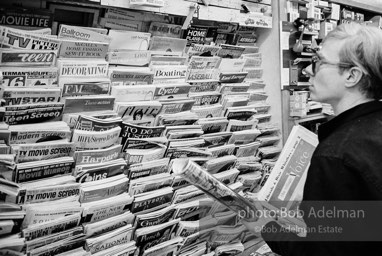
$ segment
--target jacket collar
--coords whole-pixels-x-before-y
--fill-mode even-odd
[[[320,125],[318,129],[318,136],[320,142],[327,137],[337,129],[346,123],[373,112],[382,111],[382,102],[377,100],[361,104],[360,104],[352,108],[347,110],[325,123]]]

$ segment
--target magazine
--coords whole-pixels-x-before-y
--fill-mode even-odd
[[[116,229],[133,223],[135,217],[130,211],[124,213],[93,223],[87,223],[83,225],[83,230],[86,237],[92,237],[109,232]]]
[[[109,66],[109,75],[112,85],[143,85],[152,84],[153,78],[153,72],[148,69],[143,68],[141,69],[133,68],[135,69],[129,68],[113,67]],[[134,60],[134,64],[137,64],[136,60]]]
[[[109,51],[106,58],[109,63],[109,64],[118,65],[129,66],[146,67],[149,65],[152,53],[150,51],[136,50],[124,50],[118,49],[120,50],[113,50]]]
[[[56,62],[57,55],[57,51],[51,50],[34,50],[12,49],[5,49],[0,51],[0,66],[25,66],[23,67],[32,66],[54,66]]]
[[[115,97],[116,102],[126,102],[145,101],[149,101],[153,100],[153,97],[155,93],[156,87],[157,86],[151,85],[138,85],[140,86],[134,85],[113,85],[111,89],[111,91],[110,95]]]
[[[49,38],[45,36],[24,30],[20,30],[2,26],[0,26],[1,31],[3,36],[0,39],[0,45],[7,48],[35,49],[38,50],[58,50],[61,44],[60,40]]]
[[[122,194],[109,198],[81,204],[81,207],[83,207],[83,220],[82,218],[83,223],[92,223],[107,219],[108,218],[116,216],[129,211],[134,198],[130,197],[127,193],[122,193]]]
[[[121,130],[120,126],[104,131],[86,131],[74,129],[73,134],[71,141],[75,143],[76,151],[79,150],[102,149],[107,148],[113,145],[118,141]]]
[[[158,36],[152,35],[152,37],[150,43],[149,49],[153,54],[157,54],[159,53],[165,55],[169,53],[180,52],[178,53],[183,53],[185,50],[187,42],[187,40],[178,38],[168,37]]]
[[[105,59],[109,46],[109,42],[92,41],[84,40],[86,41],[81,41],[74,39],[70,39],[63,38],[61,41],[61,45],[60,50],[58,56],[61,58],[86,58],[101,59]],[[96,35],[107,37],[106,35],[102,35],[95,32]]]
[[[58,38],[67,38],[74,39],[78,42],[79,41],[86,41],[105,42],[110,42],[111,39],[110,36],[104,35],[98,32],[93,30],[86,27],[73,26],[61,24],[58,33]]]
[[[139,102],[117,102],[115,105],[115,110],[125,123],[126,122],[131,123],[131,124],[151,126],[154,125],[155,117],[160,112],[162,104],[158,101],[143,101]]]
[[[56,121],[60,121],[62,117],[63,109],[64,111],[64,103],[60,103],[56,102],[50,103],[38,103],[17,105],[7,106],[4,107],[4,122],[10,125],[17,125],[35,123],[39,123]]]
[[[5,105],[7,106],[27,104],[55,102],[59,102],[61,92],[59,88],[55,88],[37,89],[31,90],[28,88],[18,88],[6,87],[3,92],[3,100],[5,101]]]
[[[2,79],[1,82],[2,86],[7,87],[35,87],[39,88],[40,87],[44,88],[49,87],[56,87],[58,78],[58,71],[56,67],[35,67],[31,68],[19,67],[2,67],[1,70]]]
[[[182,26],[173,24],[170,24],[158,22],[153,21],[153,22],[150,23],[149,31],[148,32],[153,36],[171,37],[174,38],[180,38],[182,29]]]

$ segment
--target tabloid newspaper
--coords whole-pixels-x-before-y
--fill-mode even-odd
[[[12,49],[6,49],[4,50],[0,50],[0,66],[25,66],[23,67],[32,66],[54,66],[56,62],[57,55],[57,51],[53,50],[34,50]]]
[[[61,120],[62,115],[64,108],[64,103],[36,103],[32,104],[28,104],[8,106],[3,107],[5,111],[4,114],[4,122],[10,125],[16,125],[33,123],[37,123],[57,121]]]
[[[89,28],[84,27],[65,25],[61,24],[58,33],[58,38],[67,38],[74,39],[77,41],[84,41],[105,42],[110,42],[111,39],[110,36],[105,35],[93,30],[87,29]]]
[[[294,126],[282,151],[270,175],[258,195],[258,199],[268,202],[274,207],[279,209],[282,207],[289,209],[293,206],[293,201],[298,201],[302,199],[303,188],[310,163],[310,160],[314,150],[318,143],[317,136],[302,126]]]
[[[176,175],[180,175],[193,184],[209,195],[228,207],[230,209],[235,212],[242,210],[247,211],[245,210],[251,209],[257,212],[257,211],[252,204],[248,202],[242,197],[233,191],[210,174],[201,168],[201,167],[189,160],[182,160],[174,160],[172,167],[173,171]],[[255,214],[254,216],[250,216],[249,220],[256,220]]]
[[[121,130],[119,126],[114,128],[106,131],[98,131],[100,132],[92,131],[74,130],[73,133],[72,140],[70,140],[76,144],[76,150],[102,149],[107,148],[113,145],[118,141]]]
[[[75,39],[61,39],[61,45],[60,50],[58,56],[61,58],[86,58],[105,59],[108,52],[109,44],[108,42],[85,41],[79,41]],[[101,34],[95,33],[101,36]]]
[[[122,148],[122,145],[116,145],[103,149],[78,151],[74,153],[74,157],[76,165],[77,166],[85,164],[92,164],[101,163],[117,159],[118,158]]]
[[[58,78],[58,71],[56,67],[36,67],[32,68],[12,67],[1,67],[2,79],[2,83],[1,81],[2,86],[7,87],[56,87]]]
[[[58,58],[57,65],[60,78],[66,78],[70,77],[75,78],[83,77],[96,78],[107,78],[108,67],[109,63],[107,61],[100,59],[76,59],[72,58],[70,59]]]
[[[170,24],[158,22],[153,21],[153,22],[150,23],[149,31],[147,32],[151,33],[152,36],[160,36],[165,37],[180,38],[182,29],[182,26],[180,25]]]
[[[0,38],[0,44],[4,49],[4,47],[9,48],[15,48],[39,50],[57,50],[60,48],[61,42],[60,40],[46,37],[46,36],[28,31],[20,30],[2,26],[0,26],[0,30],[2,35]]]

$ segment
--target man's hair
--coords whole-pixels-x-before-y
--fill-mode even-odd
[[[345,42],[339,53],[340,62],[348,63],[358,67],[362,70],[363,75],[359,83],[359,90],[369,98],[378,99],[382,99],[382,30],[375,27],[357,24],[358,23],[350,23],[348,24],[342,24],[338,26],[326,36],[323,42],[324,43],[329,40],[336,40],[345,41]],[[342,68],[342,73],[345,68]]]

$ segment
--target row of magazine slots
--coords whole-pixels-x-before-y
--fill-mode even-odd
[[[140,215],[134,216],[129,211],[95,223],[84,223],[80,227],[79,214],[74,214],[41,224],[39,229],[25,229],[21,234],[25,237],[21,238],[15,236],[6,238],[8,243],[12,243],[11,248],[17,251],[26,251],[30,256],[54,255],[67,252],[61,255],[130,255],[141,255],[145,256],[154,255],[180,255],[184,256],[207,255],[219,255],[224,252],[231,252],[241,253],[247,250],[254,252],[265,244],[261,240],[248,233],[245,227],[238,222],[234,213],[230,212],[217,213],[213,216],[208,216],[196,221],[184,221],[172,217],[175,208],[167,207],[164,215],[158,212],[154,222],[159,224],[138,228],[131,225],[135,223],[147,223],[151,217]],[[39,236],[41,232],[45,232],[45,236]]]
[[[5,48],[12,48],[30,50],[49,50],[58,52],[57,56],[68,58],[96,58],[105,59],[108,50],[115,51],[115,54],[128,51],[141,51],[144,53],[148,50],[159,53],[170,55],[185,52],[188,41],[187,39],[173,38],[161,35],[153,35],[151,38],[151,33],[143,33],[139,32],[115,30],[111,29],[108,35],[104,35],[92,28],[80,27],[75,26],[61,25],[58,36],[50,35],[49,29],[31,30],[27,31],[3,26],[0,26],[0,30],[3,36],[0,39],[0,44]],[[247,46],[241,46],[225,44],[219,46],[209,45],[202,50],[195,51],[200,54],[204,52],[208,52],[210,56],[214,55],[223,57],[236,58],[240,57],[244,52],[257,52],[258,48],[253,45]],[[39,56],[36,60],[43,63],[50,64],[54,58],[43,58]],[[74,35],[82,35],[88,35],[88,37],[78,38]],[[189,49],[187,54],[191,55],[195,52]],[[123,59],[123,55],[118,58]],[[29,58],[24,58],[25,62]],[[76,34],[72,33],[77,30]]]
[[[10,130],[0,130],[0,134],[5,144],[0,144],[3,153],[1,159],[8,170],[8,179],[17,182],[23,182],[69,172],[75,165],[75,170],[91,169],[100,172],[106,168],[105,163],[122,159],[114,169],[123,169],[127,166],[167,157],[171,159],[189,157],[196,158],[208,168],[210,172],[216,173],[235,162],[238,158],[255,156],[259,159],[275,157],[282,149],[276,146],[280,139],[278,128],[270,126],[267,130],[252,129],[234,132],[219,132],[204,135],[200,125],[178,126],[163,128],[155,135],[159,137],[143,138],[135,138],[127,131],[138,127],[124,123],[126,134],[120,133],[122,129],[118,126],[104,132],[92,132],[73,129],[73,134],[66,125],[62,128],[54,122],[45,124],[45,130],[41,131],[39,127],[26,129],[25,125],[15,126],[20,130],[12,130],[14,126],[10,126]],[[80,175],[79,180],[88,179]],[[29,173],[27,177],[19,173]]]
[[[216,233],[216,226],[225,224],[236,225],[236,214],[232,212],[224,212],[225,207],[217,201],[206,198],[203,192],[192,186],[181,187],[173,193],[169,189],[163,188],[150,193],[146,192],[134,199],[123,192],[123,188],[115,183],[123,184],[127,178],[116,177],[107,179],[110,183],[108,188],[100,188],[101,182],[92,182],[87,184],[98,188],[98,198],[92,197],[94,201],[78,203],[79,194],[75,194],[73,187],[80,184],[74,184],[74,179],[70,180],[68,175],[66,186],[50,185],[58,182],[58,178],[54,178],[44,186],[38,184],[26,198],[34,197],[39,199],[51,197],[47,200],[54,200],[55,195],[59,201],[50,201],[43,203],[24,204],[23,207],[26,211],[26,215],[21,225],[23,229],[22,234],[30,250],[44,251],[46,248],[35,249],[43,244],[54,243],[54,238],[63,237],[56,232],[62,232],[84,223],[84,231],[87,238],[92,237],[86,240],[86,247],[93,253],[106,249],[117,244],[128,242],[130,238],[121,240],[120,234],[122,230],[130,232],[125,234],[131,237],[131,231],[135,230],[135,240],[143,251],[161,242],[169,239],[168,235],[174,230],[173,224],[179,225],[175,235],[193,241],[196,237],[192,235],[211,226]],[[245,229],[232,226],[227,228],[225,235],[220,234],[221,241],[215,237],[212,241],[229,242],[241,235]],[[243,190],[243,185],[240,181],[228,186],[235,191]],[[155,207],[138,212],[135,209],[145,209],[150,204]],[[60,208],[52,211],[52,206],[60,203]],[[58,199],[61,193],[67,195],[65,199]],[[134,229],[126,228],[126,224],[133,224]],[[171,194],[173,199],[172,204],[164,199],[171,198]],[[104,198],[110,196],[109,192],[113,192],[111,197]],[[140,201],[139,197],[146,199]],[[171,231],[166,231],[171,226]],[[161,237],[161,241],[155,241]],[[13,219],[15,214],[11,214]],[[53,247],[49,244],[48,248]]]
[[[4,88],[1,101],[6,105],[0,109],[1,119],[6,123],[10,125],[45,122],[48,121],[70,120],[71,117],[80,112],[92,112],[99,111],[109,115],[114,111],[114,114],[122,117],[124,121],[130,121],[136,124],[145,124],[144,121],[150,121],[145,125],[162,125],[166,123],[159,121],[159,115],[167,115],[190,111],[194,113],[192,117],[197,119],[201,118],[226,116],[229,119],[237,119],[242,120],[251,116],[257,114],[257,119],[262,119],[266,120],[270,118],[269,111],[270,105],[264,102],[267,97],[266,94],[253,92],[233,94],[223,94],[216,92],[193,93],[182,95],[184,97],[169,99],[162,99],[150,101],[141,101],[138,94],[135,98],[133,93],[126,95],[121,92],[116,95],[104,95],[60,98],[61,92],[59,88],[55,89],[38,89],[32,90],[25,88]],[[178,88],[169,85],[161,87],[166,89],[173,90]],[[146,88],[134,87],[141,91]],[[137,101],[131,101],[132,97]],[[123,89],[129,90],[128,86]],[[63,98],[63,102],[59,101]]]

